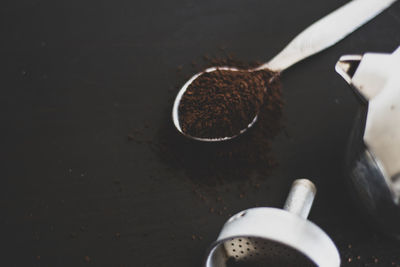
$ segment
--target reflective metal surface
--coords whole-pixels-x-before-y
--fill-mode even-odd
[[[342,56],[336,66],[337,72],[351,85],[359,99],[360,106],[351,135],[346,157],[346,169],[348,173],[350,187],[356,200],[360,203],[362,207],[381,228],[385,232],[400,239],[400,207],[399,203],[400,193],[399,189],[400,157],[400,140],[399,136],[400,126],[400,115],[397,111],[397,104],[400,100],[400,48],[392,54],[384,54],[368,53],[363,56]]]
[[[205,263],[205,267],[246,266],[267,266],[272,263],[276,266],[340,266],[340,259],[339,254],[332,240],[317,226],[306,219],[316,192],[315,186],[308,180],[301,179],[294,182],[285,205],[285,210],[273,208],[254,208],[243,211],[230,218],[224,226],[217,240],[211,247]]]

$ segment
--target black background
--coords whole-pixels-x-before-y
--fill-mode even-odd
[[[2,2],[1,13],[1,79],[0,102],[2,182],[0,191],[2,256],[0,266],[200,266],[206,249],[217,236],[228,215],[259,204],[278,207],[282,205],[292,180],[305,176],[315,182],[319,190],[310,218],[330,235],[339,248],[345,266],[383,266],[400,265],[400,246],[376,232],[354,206],[344,185],[345,178],[342,168],[344,151],[358,103],[350,88],[334,71],[334,65],[341,55],[370,51],[391,52],[400,44],[400,4],[396,4],[334,47],[296,65],[284,73],[282,79],[286,103],[284,112],[287,135],[281,133],[274,142],[274,153],[280,164],[262,183],[259,190],[246,189],[246,177],[241,181],[226,181],[224,186],[232,190],[200,188],[211,200],[205,204],[192,190],[193,182],[183,171],[175,169],[160,160],[148,142],[127,142],[127,135],[139,130],[144,140],[155,140],[160,127],[164,124],[179,82],[176,72],[178,65],[189,70],[192,61],[201,59],[202,55],[219,53],[218,47],[223,46],[243,60],[267,60],[277,53],[298,33],[314,21],[348,1],[344,0],[309,0],[305,1],[277,0],[245,0],[95,1],[31,1]],[[218,194],[223,197],[227,211],[221,215],[210,211]],[[244,190],[246,194],[242,198],[238,195]]]

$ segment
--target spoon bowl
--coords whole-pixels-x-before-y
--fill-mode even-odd
[[[212,67],[208,68],[203,71],[196,74],[189,79],[182,87],[178,93],[176,97],[173,105],[172,114],[172,119],[175,126],[178,131],[179,132],[186,137],[194,140],[207,142],[211,142],[226,141],[234,138],[238,136],[246,131],[251,127],[252,127],[257,120],[258,116],[256,115],[246,128],[240,130],[238,134],[231,136],[222,137],[216,138],[205,138],[193,136],[186,133],[182,130],[180,122],[179,113],[179,108],[181,100],[186,91],[191,83],[201,75],[219,70],[230,71],[246,71],[232,67],[222,66],[224,67]],[[251,72],[256,71],[256,69],[250,69],[247,71]]]

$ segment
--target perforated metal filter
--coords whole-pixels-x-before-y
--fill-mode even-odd
[[[335,267],[340,266],[340,258],[337,250],[331,239],[318,227],[306,219],[311,208],[316,191],[315,187],[309,180],[301,179],[294,182],[283,210],[274,208],[254,208],[243,211],[230,218],[224,226],[217,240],[211,247],[205,263],[205,267],[256,266],[280,266],[285,267],[294,266],[298,267],[318,266]]]
[[[228,259],[227,264],[228,267],[232,266],[264,266],[290,266],[294,263],[299,267],[314,267],[316,266],[312,261],[296,250],[292,248],[274,241],[259,238],[243,237],[235,238],[223,244],[227,254]]]

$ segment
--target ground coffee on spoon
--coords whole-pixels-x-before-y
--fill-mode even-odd
[[[241,130],[246,129],[258,113],[264,101],[264,97],[267,90],[267,80],[272,72],[264,71],[250,72],[246,70],[238,71],[217,70],[212,72],[205,72],[191,83],[182,98],[179,107],[179,115],[181,127],[183,132],[192,136],[204,138],[219,138],[235,136],[239,134]]]
[[[271,143],[273,139],[281,130],[282,112],[283,104],[280,80],[275,72],[263,71],[263,79],[268,89],[264,94],[257,121],[254,126],[243,134],[231,140],[222,142],[200,142],[183,137],[175,128],[169,115],[170,105],[166,111],[163,125],[159,129],[156,141],[152,142],[152,146],[162,160],[175,171],[183,170],[190,179],[196,184],[208,186],[235,180],[249,183],[255,187],[259,187],[259,182],[251,178],[254,177],[265,178],[277,163],[271,153]],[[188,80],[191,74],[205,69],[211,66],[231,66],[241,69],[247,69],[259,66],[259,62],[246,63],[229,56],[221,57],[205,57],[205,64],[196,63],[192,69],[178,68],[179,81],[177,83],[175,92],[171,91],[170,106],[172,104],[177,91],[181,87],[183,82]]]

